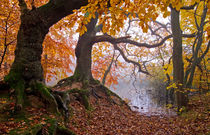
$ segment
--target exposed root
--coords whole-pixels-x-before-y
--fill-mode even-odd
[[[52,93],[56,100],[58,104],[58,107],[62,109],[63,110],[63,114],[65,117],[65,119],[66,121],[69,116],[69,110],[68,106],[70,102],[70,98],[68,93],[64,92],[57,91],[53,91]]]
[[[57,102],[55,98],[49,91],[49,90],[46,86],[41,83],[36,83],[33,87],[33,89],[37,91],[41,96],[43,99],[49,103],[50,107],[52,110],[54,112],[58,114],[59,114],[58,106]]]
[[[13,89],[15,89],[16,98],[16,102],[15,111],[19,111],[22,110],[24,103],[24,98],[25,92],[24,94],[25,86],[25,82],[23,78],[21,78],[21,76],[19,72],[16,72],[12,70],[7,76],[6,75],[4,81]]]
[[[74,75],[68,78],[62,80],[57,84],[55,88],[59,86],[60,87],[64,87],[69,86],[70,88],[71,89],[64,92],[71,94],[74,93],[78,93],[78,95],[75,95],[79,100],[85,107],[86,109],[90,109],[90,105],[88,101],[88,97],[91,95],[96,99],[96,103],[97,102],[99,98],[103,98],[106,97],[106,98],[110,103],[111,104],[123,105],[124,104],[128,106],[129,107],[118,95],[114,93],[106,87],[99,82],[98,80],[94,80],[94,79],[89,81],[87,80],[78,80],[78,77]],[[72,88],[72,84],[73,85],[78,82],[82,83],[82,87],[78,89],[79,88]]]
[[[84,105],[87,110],[90,110],[91,107],[88,101],[89,91],[87,90],[80,89],[82,90],[80,90],[76,88],[72,89],[62,92],[64,91],[53,91],[54,94],[59,95],[61,96],[59,97],[55,96],[57,97],[59,102],[62,104],[63,108],[66,108],[67,102],[68,104],[70,100],[69,99],[69,94],[73,94],[77,93],[79,94],[78,97],[83,105]],[[62,97],[64,98],[61,98]]]
[[[100,98],[101,98],[103,97],[98,94],[97,93],[95,89],[93,88],[91,88],[92,95],[98,100]]]
[[[15,90],[16,94],[16,109],[14,110],[18,111],[21,111],[22,108],[24,103],[24,94],[25,96],[24,92],[25,86],[24,85],[24,81],[20,81],[22,80],[18,81],[18,82],[15,88],[16,92]]]

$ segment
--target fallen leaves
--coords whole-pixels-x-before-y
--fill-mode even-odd
[[[94,105],[94,110],[90,114],[86,112],[83,106],[78,102],[70,103],[74,107],[73,116],[69,121],[69,128],[79,135],[102,135],[106,134],[113,135],[111,134],[118,135],[148,135],[152,134],[159,135],[171,135],[182,134],[186,135],[191,134],[205,134],[209,132],[208,126],[210,122],[210,119],[208,115],[202,116],[202,115],[206,114],[205,111],[199,113],[196,119],[187,119],[180,116],[167,117],[167,116],[163,117],[157,116],[148,116],[142,115],[136,112],[133,112],[124,106],[110,105],[106,100],[100,100],[98,105]],[[200,106],[194,106],[199,110]]]
[[[121,106],[112,104],[104,99],[99,99],[96,105],[95,100],[90,99],[93,109],[92,111],[86,111],[83,105],[82,105],[76,100],[72,101],[70,105],[72,108],[71,115],[68,120],[67,127],[79,135],[143,135],[152,135],[150,134],[159,135],[174,135],[181,134],[185,135],[194,134],[206,134],[210,133],[210,129],[208,129],[210,121],[209,113],[208,109],[209,103],[209,95],[204,96],[206,97],[201,97],[195,100],[191,100],[190,104],[191,110],[189,113],[178,116],[169,117],[157,116],[146,116],[132,111],[125,106]],[[60,118],[56,117],[48,112],[43,108],[38,109],[36,108],[27,107],[25,110],[26,117],[21,120],[20,116],[14,117],[10,117],[5,121],[1,120],[0,125],[0,134],[9,134],[14,131],[20,134],[37,124],[41,124],[47,126],[49,126],[47,122],[47,118],[56,118],[59,120]],[[14,103],[12,102],[7,104],[11,107]],[[1,102],[6,100],[0,99]]]

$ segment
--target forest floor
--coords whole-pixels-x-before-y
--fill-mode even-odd
[[[198,95],[191,98],[189,105],[190,109],[187,113],[183,113],[182,115],[169,117],[167,116],[146,116],[142,114],[132,111],[125,105],[121,106],[113,104],[104,99],[94,100],[90,99],[92,106],[92,110],[88,112],[80,102],[75,100],[70,103],[71,109],[71,114],[66,125],[70,129],[74,132],[79,135],[180,135],[205,135],[210,134],[210,92],[202,95]],[[27,130],[37,124],[45,124],[48,119],[53,118],[60,119],[43,108],[38,108],[26,107],[24,111],[17,115],[11,115],[14,109],[14,100],[12,97],[2,96],[0,99],[0,134],[23,134]],[[47,135],[47,131],[44,132]]]

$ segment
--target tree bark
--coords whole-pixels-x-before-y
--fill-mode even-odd
[[[51,26],[56,23],[64,17],[68,15],[73,13],[73,10],[81,7],[88,4],[88,0],[77,0],[79,1],[71,0],[51,0],[46,4],[38,8],[34,8],[31,10],[28,9],[25,0],[19,0],[19,4],[21,11],[21,24],[18,32],[16,49],[15,52],[15,59],[10,70],[9,74],[5,77],[5,81],[7,81],[11,87],[15,89],[16,93],[16,106],[17,110],[21,109],[24,103],[24,99],[25,89],[30,89],[34,90],[41,95],[43,99],[47,100],[53,106],[56,111],[57,109],[57,104],[55,99],[45,86],[43,85],[44,81],[43,76],[43,71],[41,63],[41,55],[43,50],[42,45],[43,41]]]
[[[81,1],[69,0],[64,0],[60,1],[56,0],[51,0],[46,4],[38,8],[37,8],[30,10],[28,9],[24,0],[19,0],[19,5],[21,9],[21,24],[18,32],[16,49],[15,52],[15,59],[9,74],[12,76],[13,73],[18,74],[19,77],[23,79],[26,84],[27,85],[28,85],[33,81],[39,81],[44,82],[43,79],[43,70],[41,64],[41,55],[43,50],[42,45],[43,42],[45,37],[48,32],[50,27],[57,22],[67,15],[72,14],[74,9],[77,9],[87,4],[89,2],[86,0]]]
[[[178,110],[184,106],[185,107],[187,106],[188,100],[187,95],[184,91],[183,86],[182,88],[184,76],[184,66],[182,52],[182,32],[180,26],[180,21],[179,16],[180,18],[180,12],[173,8],[171,8],[171,24],[172,28],[173,42],[173,52],[172,56],[173,62],[173,77],[174,83],[178,84],[177,85],[177,89],[175,91],[176,101],[178,109]]]
[[[94,20],[93,17],[90,22],[86,25],[87,30],[88,31],[81,36],[80,36],[76,47],[75,52],[77,60],[76,67],[74,74],[74,75],[79,81],[83,81],[85,80],[89,81],[93,80],[91,69],[92,62],[91,55],[92,51],[92,47],[94,44],[94,42],[93,41],[96,35],[96,29],[95,29],[97,21],[97,16]]]
[[[21,24],[18,32],[16,49],[15,52],[15,60],[13,64],[10,72],[14,71],[15,73],[19,73],[22,78],[23,78],[25,82],[28,82],[32,80],[38,80],[42,82],[43,82],[43,72],[41,64],[41,55],[43,50],[42,46],[45,36],[48,32],[48,28],[43,25],[42,21],[37,17],[33,16],[37,16],[36,12],[30,12],[27,14],[25,14],[21,16]]]

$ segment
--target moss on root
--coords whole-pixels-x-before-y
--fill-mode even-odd
[[[46,124],[47,128],[46,126],[47,130],[47,131],[49,135],[53,135],[56,134],[56,130],[58,125],[57,122],[57,120],[55,119],[48,119],[47,122],[47,126]]]
[[[33,89],[38,91],[43,99],[47,101],[50,105],[50,109],[52,109],[52,111],[58,114],[59,114],[58,107],[56,100],[52,94],[51,94],[49,90],[44,84],[40,83],[36,83],[33,87]]]
[[[74,89],[67,90],[66,93],[72,94],[70,93],[76,93],[88,95],[89,93],[89,91],[87,90],[74,88]]]
[[[82,98],[82,102],[85,107],[87,110],[91,110],[91,106],[88,100],[88,99],[87,95],[82,94],[81,96]]]
[[[17,84],[15,88],[16,96],[16,110],[19,110],[17,111],[21,110],[22,106],[23,108],[24,102],[24,94],[25,96],[24,91],[25,87],[24,82],[23,80],[20,80]]]
[[[81,98],[81,101],[83,105],[84,105],[87,110],[91,110],[91,106],[88,100],[89,92],[89,91],[84,89],[80,89],[74,88],[75,89],[71,89],[65,92],[69,94],[76,93],[78,93]]]
[[[17,111],[21,110],[22,106],[23,108],[24,102],[24,97],[25,93],[24,95],[25,85],[25,81],[21,78],[21,74],[17,72],[17,74],[15,71],[11,71],[4,79],[6,83],[7,82],[10,86],[11,88],[15,89],[16,99],[16,109]]]
[[[9,74],[5,77],[5,82],[7,82],[11,87],[11,88],[15,89],[16,99],[16,109],[17,111],[21,110],[24,104],[25,92],[26,84],[24,80],[19,72],[14,72],[17,70],[11,70]],[[36,93],[38,92],[44,100],[48,102],[50,104],[50,108],[51,108],[53,112],[55,112],[59,114],[58,107],[57,103],[54,97],[50,92],[48,88],[43,84],[41,82],[31,81],[28,85],[32,91],[36,91]]]

